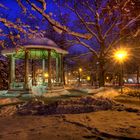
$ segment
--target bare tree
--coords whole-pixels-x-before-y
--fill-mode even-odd
[[[116,45],[120,42],[125,38],[130,36],[130,34],[125,32],[130,26],[134,25],[135,22],[139,20],[140,16],[140,13],[137,14],[137,16],[131,13],[131,10],[135,7],[136,1],[132,0],[121,0],[123,1],[115,0],[106,0],[108,1],[101,0],[89,1],[91,0],[86,1],[80,0],[81,1],[74,0],[71,2],[65,2],[65,6],[73,12],[76,16],[77,23],[78,22],[80,22],[81,26],[80,28],[84,29],[85,33],[81,33],[72,31],[66,26],[62,25],[58,22],[53,19],[43,10],[34,4],[29,1],[31,0],[27,0],[28,3],[37,11],[54,27],[58,30],[62,32],[66,32],[66,33],[75,37],[77,45],[78,44],[80,44],[88,48],[97,58],[99,65],[99,84],[100,86],[104,86],[104,82],[105,70],[104,68],[106,64],[107,58],[108,53],[112,47]],[[75,26],[76,28],[76,25],[72,25]]]

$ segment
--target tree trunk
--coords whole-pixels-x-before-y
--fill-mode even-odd
[[[118,86],[121,86],[121,73],[119,73],[118,76]]]
[[[78,86],[80,86],[81,82],[81,75],[79,71],[78,72]]]
[[[99,87],[104,87],[105,83],[105,79],[104,81],[105,75],[104,65],[105,66],[104,58],[100,58],[99,61]]]
[[[92,72],[91,74],[90,78],[91,76],[90,82],[92,87],[94,84],[94,77]]]
[[[137,84],[139,84],[139,65],[137,68]]]

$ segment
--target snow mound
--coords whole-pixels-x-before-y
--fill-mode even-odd
[[[48,104],[44,104],[44,102],[37,100],[39,101],[30,101],[20,106],[18,106],[17,113],[20,115],[44,115],[61,114],[73,114],[84,113],[97,111],[102,110],[107,110],[112,109],[114,102],[108,99],[99,98],[87,97],[81,97],[83,98],[79,98],[67,100],[61,100],[53,102]]]
[[[96,89],[94,88],[77,88],[76,90],[83,92],[93,94],[91,93],[95,94],[102,91],[108,90],[108,88],[106,87],[101,87]]]
[[[2,117],[11,116],[15,114],[17,110],[16,106],[5,106],[7,107],[2,107],[2,109],[0,109],[0,117]]]
[[[3,99],[0,99],[0,105],[8,104],[13,103],[19,102],[20,100],[16,98],[7,98]]]
[[[46,91],[46,86],[38,85],[40,86],[32,86],[32,93],[39,96],[40,95],[44,94]]]
[[[115,97],[120,95],[120,93],[113,89],[109,88],[108,89],[99,91],[96,95],[95,93],[95,97],[99,97],[112,99],[115,98]]]
[[[16,92],[11,93],[13,94],[9,93],[8,94],[8,90],[3,90],[1,91],[0,92],[0,97],[5,98],[12,98],[10,97],[15,98],[13,97],[17,98],[15,97],[20,96],[20,93],[15,91]]]
[[[72,93],[68,92],[70,91],[64,90],[60,92],[53,92],[53,91],[49,93],[44,94],[43,96],[46,97],[56,97],[64,95],[68,95]]]
[[[2,96],[6,94],[7,92],[7,90],[0,90],[0,96]]]

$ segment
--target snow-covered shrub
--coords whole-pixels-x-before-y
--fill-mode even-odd
[[[85,113],[94,111],[103,110],[107,110],[112,108],[113,102],[110,100],[101,98],[83,97],[82,98],[78,98],[69,100],[62,100],[56,101],[47,105],[42,102],[38,101],[30,101],[18,107],[18,109],[17,113],[21,115],[29,115],[27,114],[34,115],[42,115],[59,114],[70,114]]]
[[[95,94],[95,97],[99,97],[112,99],[113,98],[120,95],[118,91],[117,93],[117,90],[110,88],[106,89],[105,91],[97,92],[99,93]]]
[[[126,87],[123,89],[123,93],[129,96],[138,97],[140,98],[140,89],[136,88],[130,88]]]

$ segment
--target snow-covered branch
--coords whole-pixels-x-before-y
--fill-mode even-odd
[[[86,24],[95,26],[95,22],[86,22]]]
[[[86,22],[80,15],[77,11],[77,10],[72,8],[67,5],[68,8],[74,12],[83,24],[87,30],[88,32],[89,30],[89,34],[90,33],[94,36],[95,36],[98,41],[100,42],[102,40],[100,40],[95,32],[93,32],[93,30],[89,28],[88,24]]]
[[[140,16],[139,14],[137,17],[129,21],[128,24],[124,25],[124,26],[120,31],[118,34],[118,35],[112,42],[111,44],[110,42],[110,44],[106,50],[105,53],[106,55],[110,49],[122,40],[128,36],[130,36],[130,34],[122,35],[124,36],[120,37],[119,36],[123,30],[125,30],[128,26],[136,21]]]
[[[84,42],[79,39],[81,38],[76,37],[76,38],[78,42],[78,44],[80,44],[84,46],[89,49],[92,53],[94,53],[97,58],[98,56],[98,55],[96,51],[90,46]]]
[[[113,47],[116,45],[118,44],[116,43],[118,43],[128,36],[130,35],[128,34],[124,36],[120,37],[119,38],[119,33],[118,36],[112,41],[108,47],[105,52],[105,56],[112,48]]]
[[[46,8],[46,4],[45,0],[36,0],[38,1],[43,5],[43,9],[45,12]]]
[[[138,20],[140,20],[140,13],[138,16],[128,22],[121,30],[121,32],[127,28],[128,26],[132,24]]]
[[[22,9],[24,14],[26,14],[27,9],[26,8],[22,3],[21,0],[17,0],[17,2]]]
[[[73,36],[82,38],[87,39],[91,39],[92,37],[92,35],[88,33],[84,34],[83,34],[76,32],[72,31],[67,27],[60,24],[60,23],[53,19],[41,9],[34,4],[29,1],[31,0],[26,0],[31,6],[33,8],[41,14],[53,27],[56,27],[54,28],[63,32],[67,32],[66,33]]]
[[[5,48],[4,44],[4,40],[0,40],[0,46],[3,48]]]
[[[25,34],[26,32],[26,30],[25,30],[21,27],[11,22],[4,18],[0,18],[0,22],[2,22],[6,27],[10,28],[14,28],[21,32]]]
[[[123,10],[126,6],[131,0],[126,0],[123,5],[122,10]]]
[[[0,7],[4,8],[4,9],[8,10],[8,8],[2,4],[0,2]]]
[[[101,43],[102,41],[103,43],[103,37],[100,24],[99,21],[100,20],[98,11],[95,12],[95,17],[96,27],[97,33]]]
[[[79,58],[83,56],[85,56],[93,53],[90,51],[89,52],[80,54],[78,56],[76,55],[77,56],[72,56],[68,57],[69,59],[74,60]]]
[[[95,14],[95,9],[92,8],[88,2],[89,1],[84,1],[86,2],[81,3],[91,11],[94,16]]]
[[[112,30],[115,26],[117,21],[117,18],[116,18],[113,23],[105,33],[103,37],[105,40],[108,35]]]

